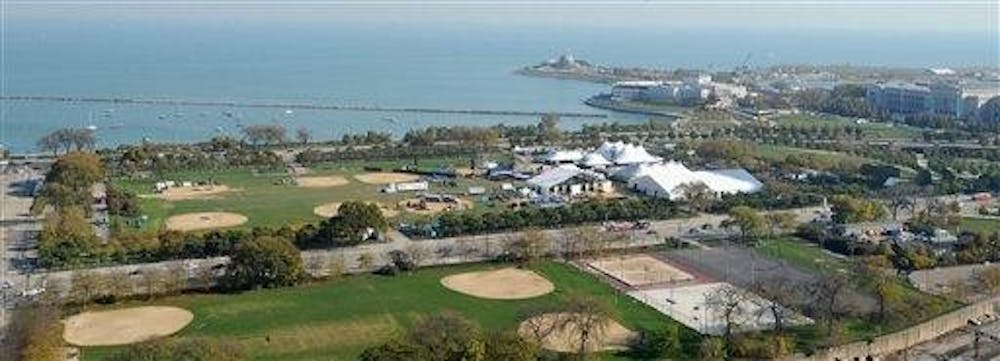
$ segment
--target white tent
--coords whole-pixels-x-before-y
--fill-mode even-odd
[[[542,160],[548,163],[570,163],[575,162],[581,160],[584,156],[583,152],[579,150],[560,150],[552,149],[542,157]]]
[[[614,164],[623,165],[642,163],[658,163],[663,159],[649,154],[643,147],[630,144],[626,144],[617,154],[613,160]]]
[[[615,159],[625,146],[624,142],[619,141],[617,142],[605,142],[594,151],[600,154],[606,159],[611,160]]]
[[[637,176],[630,179],[627,184],[629,188],[653,197],[664,197],[670,199],[676,199],[683,196],[679,188],[682,184],[698,182],[703,182],[696,173],[691,171],[682,164],[678,162],[669,162],[664,164],[648,166],[644,169],[640,167]]]
[[[587,192],[598,191],[608,191],[611,187],[611,182],[607,180],[602,174],[587,170],[582,169],[572,164],[566,164],[548,169],[527,181],[538,193],[549,194],[561,194],[576,195]]]
[[[613,164],[599,152],[595,151],[587,154],[577,163],[582,167],[588,167],[590,168],[607,166]]]
[[[741,168],[729,169],[703,171],[695,172],[702,181],[713,191],[720,194],[725,193],[729,194],[740,193],[752,193],[760,191],[763,187],[763,184],[747,171]]]
[[[690,183],[703,183],[712,191],[717,194],[753,193],[759,191],[763,188],[763,184],[744,169],[730,169],[693,172],[678,162],[668,162],[664,164],[630,166],[614,175],[619,179],[628,179],[628,187],[638,192],[655,197],[665,197],[671,199],[678,199],[684,196],[679,186]],[[621,176],[632,176],[626,178]]]

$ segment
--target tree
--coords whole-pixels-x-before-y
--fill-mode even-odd
[[[248,360],[249,356],[244,347],[237,343],[225,342],[200,338],[186,338],[182,339],[162,339],[134,344],[121,348],[103,359],[107,361],[161,361],[174,360],[197,361],[241,361]]]
[[[834,327],[839,320],[849,308],[845,298],[843,297],[847,290],[849,285],[849,280],[843,274],[837,273],[823,274],[812,286],[812,292],[815,296],[817,301],[816,305],[822,318],[826,320],[827,332],[830,336],[834,334]]]
[[[52,206],[57,209],[73,206],[82,207],[88,215],[92,197],[90,190],[93,185],[104,178],[105,172],[99,157],[91,153],[75,152],[70,152],[57,159],[46,176],[45,183],[40,193],[32,206],[32,211],[36,214],[40,214],[46,206]]]
[[[81,265],[90,256],[98,249],[99,242],[84,214],[83,210],[78,207],[68,207],[59,210],[46,217],[41,231],[38,238],[38,258],[44,266],[57,268]]]
[[[21,310],[25,313],[17,322],[21,331],[14,335],[22,337],[23,342],[21,349],[21,360],[28,361],[65,361],[65,354],[62,335],[63,329],[62,323],[58,319],[59,311],[47,306],[43,306],[39,308]]]
[[[803,298],[800,292],[801,285],[783,275],[780,275],[769,281],[759,281],[751,285],[751,290],[762,297],[766,302],[759,312],[769,314],[774,321],[773,328],[776,334],[782,334],[785,328],[787,319],[793,316],[794,312],[786,306],[794,305],[801,302]]]
[[[310,131],[306,128],[304,127],[300,127],[296,132],[296,137],[298,141],[304,145],[308,144],[309,140],[311,139],[311,135]]]
[[[541,351],[539,345],[520,336],[517,332],[507,331],[492,334],[486,341],[486,351],[485,360],[522,361],[535,361],[539,359]]]
[[[357,245],[389,227],[388,224],[377,204],[354,201],[349,201],[343,203],[338,209],[338,215],[321,224],[320,231],[324,238],[329,238],[333,244],[346,245]]]
[[[743,206],[738,206],[730,209],[729,214],[729,218],[723,221],[721,225],[726,228],[733,227],[738,228],[740,235],[739,239],[745,244],[752,244],[758,241],[764,230],[766,222],[764,217],[760,215],[757,211],[749,207]]]
[[[452,361],[462,361],[485,360],[485,344],[481,330],[473,323],[456,312],[446,312],[422,318],[414,325],[409,334],[409,338],[417,345],[426,350],[433,360]]]
[[[302,259],[298,250],[286,239],[276,237],[264,236],[241,242],[234,247],[230,255],[230,260],[225,277],[225,282],[230,289],[237,289],[268,288],[295,285],[306,277]]]
[[[722,339],[715,337],[707,337],[702,340],[699,349],[699,359],[703,361],[721,361],[726,358],[725,345],[724,341]]]
[[[749,293],[737,287],[718,287],[713,291],[705,295],[705,303],[708,310],[718,317],[722,319],[724,323],[723,337],[728,345],[732,345],[733,337],[734,333],[741,325],[746,309],[746,303],[751,299]]]
[[[591,296],[573,295],[565,303],[565,313],[559,323],[562,331],[572,336],[577,358],[584,361],[589,353],[593,350],[595,340],[601,340],[613,315],[613,310],[607,303],[600,299]]]
[[[695,182],[690,182],[679,185],[682,197],[687,203],[693,212],[702,212],[708,209],[715,197],[715,193],[703,182],[697,181]]]
[[[796,228],[798,220],[795,214],[790,212],[771,212],[764,215],[765,218],[769,227],[770,236],[773,237],[777,230],[790,230]]]
[[[887,308],[895,308],[900,307],[903,300],[905,290],[893,276],[888,273],[891,262],[883,256],[871,256],[862,261],[859,266],[859,278],[863,286],[868,287],[876,298],[878,305],[878,316],[880,321],[885,321]]]
[[[429,360],[433,359],[426,350],[407,339],[394,339],[382,344],[365,349],[359,357],[359,361],[416,361]]]
[[[679,329],[676,325],[671,324],[662,330],[642,331],[630,340],[629,352],[629,356],[634,359],[654,359],[658,360],[663,359],[672,359],[678,354],[681,349]]]
[[[96,292],[102,288],[99,276],[92,271],[88,270],[81,270],[72,273],[70,290],[69,295],[69,301],[81,305],[85,310],[88,303],[95,299]]]
[[[838,223],[853,223],[875,221],[883,218],[887,215],[885,210],[877,201],[859,199],[846,195],[834,195],[830,201],[833,214],[833,220]]]
[[[975,281],[982,289],[990,294],[996,294],[1000,289],[1000,266],[991,266],[975,272],[974,277]]]
[[[96,143],[96,139],[92,130],[84,128],[62,128],[49,133],[43,136],[39,139],[37,144],[40,150],[44,152],[52,152],[54,156],[61,150],[68,152],[74,150],[79,151],[87,149],[92,149]]]
[[[510,258],[523,267],[533,264],[543,257],[544,257],[548,250],[549,242],[544,233],[536,229],[531,229],[521,232],[520,236],[508,243],[507,252]]]
[[[283,126],[277,125],[262,124],[260,125],[248,125],[243,128],[243,132],[248,142],[255,146],[262,143],[265,145],[278,144],[284,142],[286,135],[286,131]]]
[[[359,255],[357,259],[358,266],[362,271],[371,269],[374,263],[374,256],[370,253],[365,252]]]
[[[559,144],[563,139],[565,135],[563,131],[558,127],[559,121],[559,116],[555,114],[546,114],[542,116],[538,126],[538,142],[544,144]]]

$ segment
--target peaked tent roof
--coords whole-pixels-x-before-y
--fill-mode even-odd
[[[551,162],[574,162],[579,160],[583,158],[584,156],[583,152],[579,150],[560,150],[552,149],[542,158],[546,161]]]
[[[546,170],[534,177],[527,180],[529,184],[543,189],[547,189],[562,183],[577,176],[582,175],[599,179],[603,179],[603,175],[590,171],[581,169],[573,164],[566,164]]]
[[[630,144],[626,144],[616,156],[613,160],[615,164],[623,165],[641,163],[656,163],[662,161],[662,158],[651,155],[643,147]]]
[[[603,166],[610,165],[613,163],[604,156],[599,152],[595,151],[587,154],[578,162],[579,165],[588,167]]]

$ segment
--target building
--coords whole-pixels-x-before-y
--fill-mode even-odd
[[[869,85],[866,89],[866,102],[881,110],[894,114],[906,115],[917,114],[936,114],[963,117],[970,114],[974,114],[978,107],[979,102],[966,94],[961,88],[944,83],[924,84],[890,82]]]
[[[648,164],[661,162],[662,158],[654,156],[648,153],[643,146],[621,142],[605,142],[592,153],[594,157],[600,156],[612,164],[617,165]]]
[[[612,100],[623,101],[662,102],[682,104],[697,104],[709,99],[712,94],[725,103],[730,104],[737,99],[747,97],[749,93],[745,86],[713,82],[710,75],[701,74],[687,77],[682,81],[629,81],[617,82],[612,86],[611,95]]]
[[[628,188],[648,196],[666,198],[673,200],[684,198],[684,190],[683,185],[695,183],[702,183],[715,195],[759,192],[763,188],[763,184],[744,169],[733,169],[692,171],[679,162],[668,162],[663,164],[628,167],[623,169],[614,175],[617,179],[627,179]]]
[[[613,191],[613,186],[611,181],[607,180],[604,175],[589,170],[585,170],[571,164],[566,164],[548,169],[527,181],[533,190],[543,195],[550,196],[569,196],[573,197],[596,193],[609,193]]]

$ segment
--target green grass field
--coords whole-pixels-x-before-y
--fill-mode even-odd
[[[849,269],[849,260],[836,257],[826,252],[819,247],[803,240],[792,237],[781,237],[762,241],[757,248],[757,251],[773,258],[784,260],[796,267],[807,271],[824,273],[833,272],[842,269]]]
[[[382,167],[387,170],[401,166],[404,162],[346,162],[336,165],[327,165],[311,168],[309,176],[341,176],[351,182],[343,186],[323,188],[311,188],[279,184],[288,176],[285,172],[257,173],[247,170],[232,170],[205,172],[183,172],[164,174],[159,177],[139,180],[121,178],[114,180],[114,184],[140,195],[153,193],[153,185],[160,179],[183,181],[206,181],[210,179],[229,187],[232,191],[214,196],[210,199],[195,199],[176,201],[168,201],[156,198],[142,198],[141,203],[142,213],[150,218],[141,228],[149,230],[159,229],[165,219],[172,215],[195,212],[222,211],[239,213],[247,216],[249,220],[243,227],[266,226],[278,226],[318,221],[322,219],[313,213],[313,208],[326,203],[354,200],[375,201],[393,207],[401,200],[414,197],[414,193],[385,194],[378,191],[384,186],[363,183],[352,177],[363,172],[362,166]],[[479,179],[459,179],[455,188],[439,184],[431,184],[431,192],[464,193],[471,186],[483,186],[489,189],[498,187],[497,183]],[[424,159],[417,163],[422,167],[437,167],[441,165],[468,166],[468,158]],[[405,212],[400,212],[399,220],[415,216]]]
[[[353,360],[364,348],[381,342],[404,330],[419,316],[447,310],[455,311],[476,322],[485,330],[505,330],[515,328],[519,321],[518,312],[528,306],[559,305],[570,293],[587,294],[604,300],[613,306],[621,323],[632,330],[661,328],[674,322],[658,312],[616,291],[593,276],[561,263],[545,262],[533,268],[556,285],[555,293],[533,299],[513,301],[484,300],[456,293],[441,286],[439,280],[446,275],[492,268],[500,265],[480,264],[424,269],[414,273],[395,276],[360,275],[301,287],[248,292],[234,295],[188,295],[160,300],[154,303],[185,307],[195,313],[195,320],[175,337],[203,337],[235,341],[245,345],[256,360]],[[699,336],[680,325],[686,350],[693,353]],[[99,360],[114,348],[86,348],[83,360]],[[600,358],[608,360],[625,359],[618,355],[606,354]]]
[[[777,117],[774,120],[777,124],[782,125],[810,127],[815,126],[825,127],[834,126],[849,126],[860,127],[863,131],[863,135],[868,138],[873,138],[910,139],[922,136],[923,132],[919,129],[908,125],[876,122],[872,122],[861,124],[856,124],[853,118],[829,115],[824,116],[803,114],[797,114]]]
[[[1000,220],[996,219],[970,218],[963,218],[960,224],[961,231],[970,231],[980,233],[987,233],[1000,232]]]

